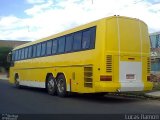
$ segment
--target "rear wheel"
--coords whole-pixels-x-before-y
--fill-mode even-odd
[[[57,87],[56,86],[56,82],[53,76],[51,75],[49,75],[49,77],[47,79],[46,87],[49,94],[51,95],[55,95],[56,93]]]
[[[66,80],[63,74],[59,74],[61,75],[58,75],[57,80],[57,92],[58,96],[62,97],[66,97],[67,96],[66,85]]]

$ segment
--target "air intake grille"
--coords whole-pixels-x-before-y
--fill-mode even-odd
[[[150,74],[151,67],[150,58],[148,56],[147,61],[147,73]]]
[[[106,72],[111,73],[112,71],[112,55],[107,55],[106,60]]]
[[[93,68],[91,67],[84,67],[84,87],[92,87],[93,85],[92,86],[93,82]]]

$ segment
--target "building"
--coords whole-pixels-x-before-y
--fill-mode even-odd
[[[24,44],[28,42],[31,42],[29,41],[24,41],[10,40],[0,40],[0,47],[12,47],[13,48],[20,45]]]
[[[150,34],[151,49],[151,71],[154,72],[160,72],[160,32],[158,32]]]
[[[0,40],[0,48],[4,47],[8,47],[15,48],[17,46],[24,44],[28,42],[31,42],[29,41],[24,41],[10,40]],[[0,78],[4,78],[2,77],[3,75],[2,76],[2,72],[4,75],[5,70],[6,72],[5,68],[4,63],[7,64],[8,64],[6,60],[3,60],[3,57],[6,57],[3,55],[2,57],[2,52],[0,49],[0,55],[1,53],[0,60],[0,75],[1,75]]]

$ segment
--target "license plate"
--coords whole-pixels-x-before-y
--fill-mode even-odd
[[[126,74],[126,79],[135,79],[135,74]]]

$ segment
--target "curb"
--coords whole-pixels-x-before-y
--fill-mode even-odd
[[[134,93],[130,94],[121,93],[119,94],[113,94],[111,95],[124,97],[133,98],[146,99],[156,100],[160,100],[160,96],[149,95],[146,93],[142,94],[138,94]]]
[[[145,96],[149,97],[149,98],[160,99],[160,91],[154,91],[154,92],[145,93]],[[159,94],[159,95],[154,95],[154,94]],[[156,93],[157,92],[157,93]],[[158,93],[159,92],[159,93]]]
[[[0,79],[3,80],[8,80],[9,79],[6,74],[0,74]]]
[[[0,78],[0,80],[4,80],[8,81],[10,79],[6,78]]]
[[[150,99],[155,99],[160,100],[160,97],[156,96],[148,95],[145,96]]]

